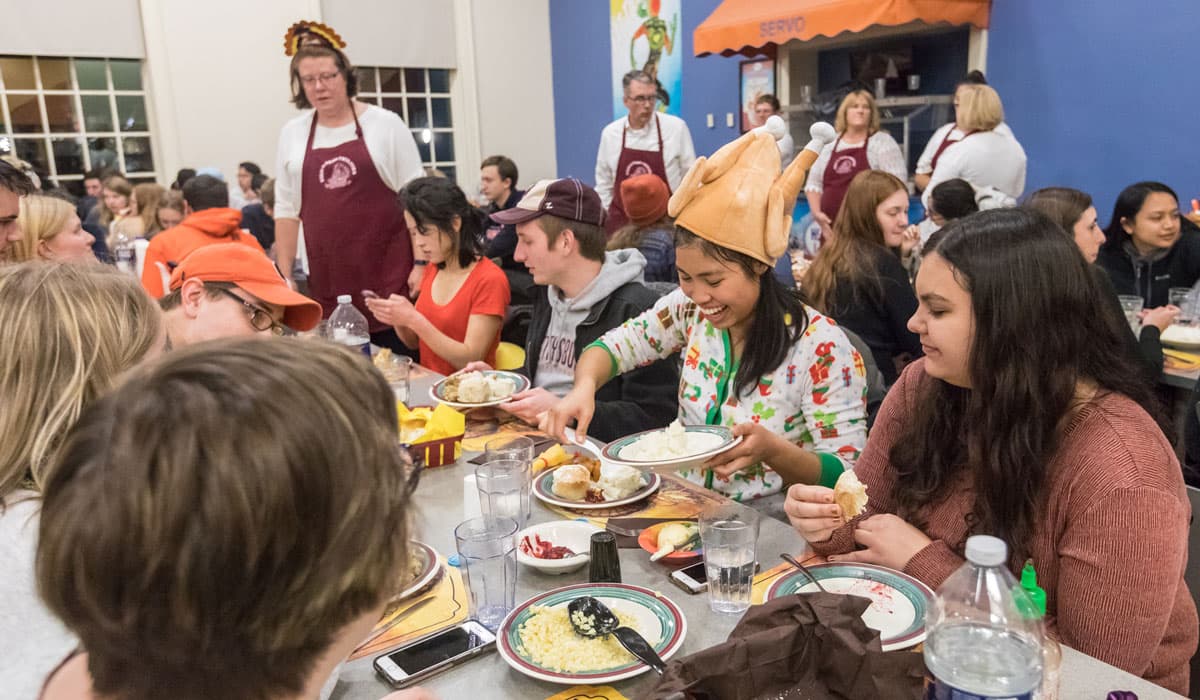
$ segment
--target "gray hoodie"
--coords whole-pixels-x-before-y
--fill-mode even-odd
[[[574,298],[566,298],[560,289],[552,285],[546,288],[552,313],[537,365],[535,385],[560,396],[565,395],[573,386],[576,352],[575,343],[577,326],[586,318],[594,305],[605,299],[621,286],[632,281],[642,282],[646,259],[637,249],[622,249],[608,252],[598,275]]]

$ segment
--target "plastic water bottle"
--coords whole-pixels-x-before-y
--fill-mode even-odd
[[[124,232],[118,232],[114,240],[113,256],[116,267],[122,272],[132,275],[136,274],[136,259],[134,243]]]
[[[327,323],[329,338],[335,342],[359,350],[366,356],[370,358],[370,339],[367,320],[352,303],[352,297],[348,295],[339,295],[337,299],[338,305],[329,318]]]
[[[1033,603],[1007,568],[1007,545],[998,538],[981,535],[969,537],[966,547],[967,563],[947,579],[939,589],[935,603],[928,611],[924,659],[930,678],[926,693],[926,700],[1031,700],[1043,680],[1043,624]]]

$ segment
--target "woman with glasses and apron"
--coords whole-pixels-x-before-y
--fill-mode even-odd
[[[340,49],[345,45],[330,28],[314,23],[297,23],[284,40],[291,63],[293,102],[301,108],[313,107],[287,123],[281,133],[276,171],[276,258],[283,274],[290,282],[302,222],[309,270],[309,295],[320,303],[326,317],[337,307],[337,296],[347,294],[368,320],[372,343],[410,354],[389,326],[376,321],[363,302],[362,293],[366,289],[386,298],[393,293],[409,295],[409,277],[414,267],[412,245],[395,193],[410,180],[425,174],[412,134],[398,114],[354,100],[358,82],[352,67]]]

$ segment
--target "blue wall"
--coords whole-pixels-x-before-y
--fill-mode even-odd
[[[1102,225],[1107,223],[1115,197],[1124,186],[1143,179],[1161,180],[1177,190],[1186,209],[1190,199],[1200,195],[1200,84],[1195,78],[1200,59],[1196,34],[1200,13],[1196,0],[1146,0],[1139,2],[1096,2],[1092,0],[998,0],[992,4],[988,57],[988,78],[1004,99],[1006,118],[1028,154],[1027,192],[1050,185],[1072,186],[1094,196]]]

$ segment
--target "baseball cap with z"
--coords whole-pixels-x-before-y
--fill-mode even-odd
[[[593,188],[574,178],[565,178],[556,180],[542,180],[537,182],[514,207],[489,215],[492,220],[501,224],[520,224],[548,214],[564,219],[599,226],[603,225],[605,213],[600,197]]]
[[[172,273],[169,286],[171,291],[179,290],[187,279],[197,279],[203,282],[224,282],[233,284],[261,300],[284,308],[283,323],[296,331],[307,331],[315,327],[322,319],[322,308],[319,303],[291,289],[277,270],[273,262],[260,251],[240,243],[226,243],[203,246],[188,254]]]

